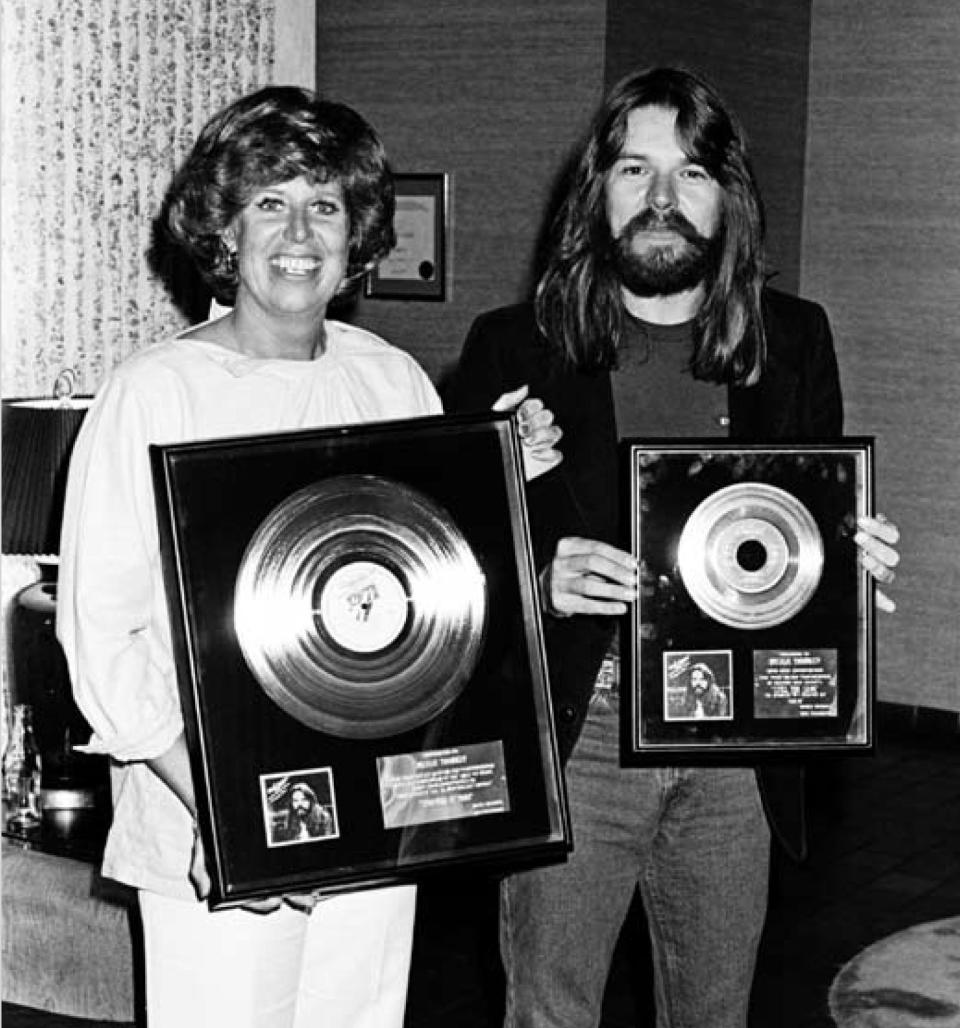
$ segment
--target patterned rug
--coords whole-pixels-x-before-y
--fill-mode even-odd
[[[918,925],[895,934],[870,946],[845,965],[834,980],[829,993],[830,1012],[839,1028],[960,1028],[960,917]]]

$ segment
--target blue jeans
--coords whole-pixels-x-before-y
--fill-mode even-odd
[[[500,942],[507,983],[505,1028],[594,1028],[599,1022],[611,957],[636,887],[640,888],[652,940],[658,1028],[744,1028],[757,950],[766,910],[770,837],[753,770],[733,768],[620,768],[618,761],[618,700],[595,693],[585,726],[566,771],[575,849],[567,863],[516,875],[504,880],[501,892]]]

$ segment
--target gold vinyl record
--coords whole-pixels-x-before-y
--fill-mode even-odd
[[[812,597],[820,581],[824,559],[823,542],[815,519],[796,497],[782,489],[764,483],[746,482],[723,487],[702,501],[691,514],[683,528],[678,545],[678,567],[687,592],[701,610],[722,623],[739,629],[763,629],[779,625],[799,613]]]
[[[372,475],[342,475],[319,481],[289,496],[267,516],[250,540],[240,566],[235,588],[234,627],[244,659],[263,689],[285,712],[312,728],[345,738],[376,738],[411,730],[427,722],[456,700],[472,674],[483,640],[487,598],[485,577],[471,549],[449,513],[430,498],[403,483]]]

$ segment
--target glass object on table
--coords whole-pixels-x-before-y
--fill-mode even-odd
[[[32,707],[28,704],[15,704],[10,735],[3,759],[3,781],[4,797],[9,814],[7,823],[10,828],[25,830],[39,825],[41,818],[41,757],[33,732]]]

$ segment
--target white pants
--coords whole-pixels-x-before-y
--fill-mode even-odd
[[[412,945],[416,890],[412,885],[349,893],[324,900],[309,915],[284,905],[268,915],[238,909],[210,912],[205,904],[181,901],[142,890],[139,894],[144,933],[148,1028],[376,1028],[402,1028]]]

